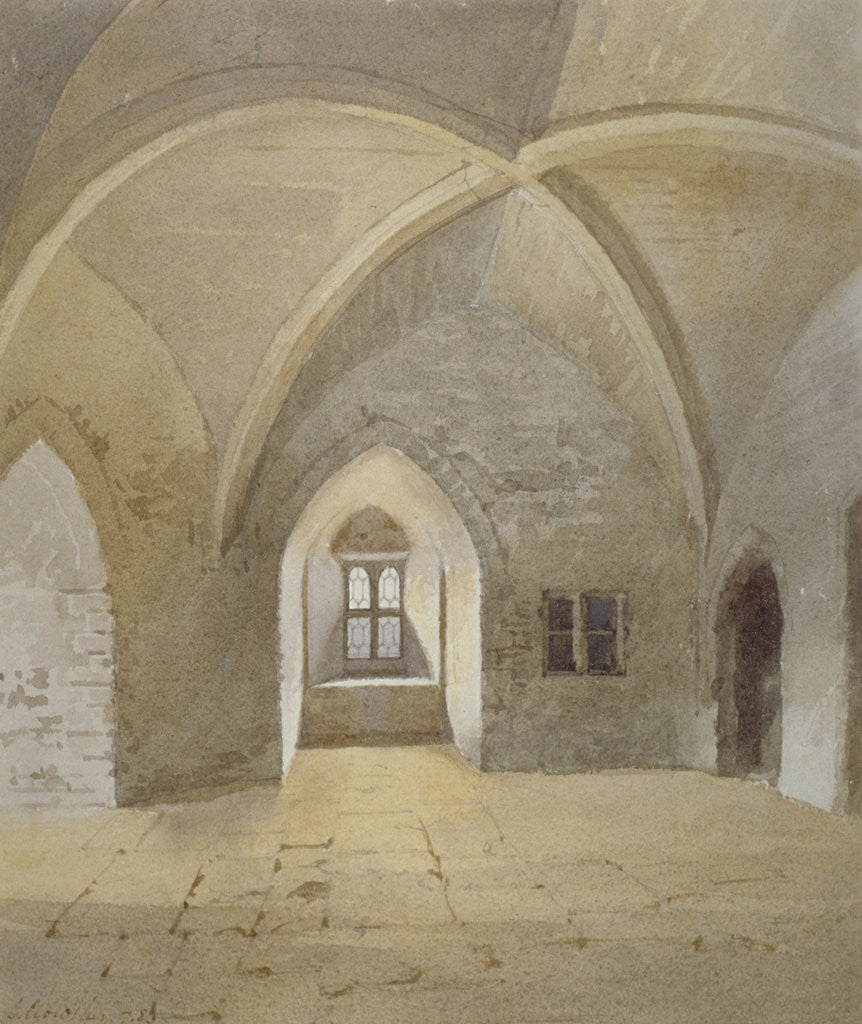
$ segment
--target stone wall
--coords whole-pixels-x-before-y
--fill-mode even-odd
[[[554,343],[537,337],[511,315],[481,306],[411,324],[405,317],[399,334],[397,305],[379,311],[389,327],[380,336],[366,320],[362,356],[343,360],[343,340],[350,327],[343,320],[321,342],[294,387],[269,440],[255,485],[246,534],[263,537],[259,557],[274,558],[301,512],[307,477],[327,479],[358,451],[382,443],[409,448],[406,453],[447,491],[472,538],[481,562],[483,657],[483,767],[559,771],[612,766],[679,763],[696,715],[691,607],[696,598],[697,575],[680,483],[662,475],[631,422],[601,391],[594,380]],[[599,677],[580,673],[543,676],[543,592],[547,589],[577,594],[591,589],[626,593],[630,614],[625,675]]]
[[[116,800],[123,804],[204,785],[279,775],[277,576],[248,575],[242,561],[221,564],[213,550],[211,520],[217,476],[210,442],[199,410],[176,365],[155,332],[110,283],[102,279],[68,249],[53,262],[4,357],[5,372],[0,377],[0,408],[4,417],[0,440],[0,473],[10,466],[33,439],[44,437],[69,468],[95,521],[110,576],[116,659]],[[27,523],[39,521],[38,509],[26,511],[16,497],[11,506]],[[258,613],[267,593],[272,593],[271,619]]]

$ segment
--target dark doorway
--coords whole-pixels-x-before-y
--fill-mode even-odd
[[[855,814],[862,814],[862,497],[855,502],[848,515],[848,549],[847,556],[848,578],[847,619],[848,639],[848,709],[846,747],[847,751],[848,811]]]
[[[716,681],[718,704],[717,736],[718,744],[718,768],[721,773],[744,776],[754,774],[776,784],[780,767],[781,739],[781,643],[783,620],[776,580],[771,567],[767,563],[745,560],[731,577],[722,594],[718,617],[719,675]]]

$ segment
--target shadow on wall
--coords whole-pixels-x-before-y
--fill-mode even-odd
[[[479,563],[473,543],[445,492],[403,453],[382,444],[357,457],[322,486],[308,504],[290,536],[283,559],[280,579],[281,701],[285,773],[298,743],[367,742],[426,742],[447,732],[471,762],[478,765],[481,742],[481,668]]]
[[[49,446],[39,440],[24,453],[0,484],[0,705],[3,714],[0,735],[0,804],[5,806],[110,805],[114,803],[114,683],[113,624],[105,560],[93,521],[71,473]]]
[[[717,763],[720,774],[741,776],[756,775],[776,785],[779,777],[781,754],[781,644],[783,621],[776,578],[770,565],[753,554],[743,558],[726,582],[719,601],[716,625],[718,645],[718,671],[713,695],[717,702]]]

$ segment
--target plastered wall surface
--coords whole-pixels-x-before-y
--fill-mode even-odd
[[[33,307],[9,356],[4,399],[8,436],[56,435],[59,449],[81,485],[108,559],[116,627],[117,664],[117,801],[198,785],[222,771],[229,777],[270,754],[266,774],[278,773],[278,720],[267,716],[236,676],[236,649],[245,635],[234,627],[245,600],[241,588],[234,588],[234,572],[217,573],[211,570],[210,507],[214,485],[211,445],[196,405],[174,363],[145,322],[102,281],[70,254],[63,254]],[[272,707],[277,706],[275,618],[268,623],[273,637],[259,655],[272,669]]]
[[[721,504],[713,547],[712,578],[716,580],[747,547],[759,548],[773,564],[779,584],[785,624],[782,649],[783,730],[781,791],[827,809],[840,809],[846,796],[841,785],[844,751],[841,735],[845,712],[847,672],[846,624],[843,613],[846,596],[846,516],[862,482],[862,370],[859,341],[862,328],[862,281],[858,271],[831,292],[787,357],[754,424]]]
[[[757,411],[786,351],[794,344],[818,300],[858,265],[862,222],[858,176],[827,173],[815,164],[757,153],[732,154],[719,147],[680,145],[618,152],[552,173],[552,187],[573,205],[584,194],[621,226],[620,247],[644,262],[646,274],[655,276],[655,292],[663,299],[682,362],[688,367],[694,389],[708,411],[709,458],[719,484],[725,481],[751,419]],[[789,253],[805,251],[807,260],[796,262]]]
[[[579,29],[565,58],[560,85],[552,110],[553,121],[598,109],[679,102],[716,104],[738,109],[755,108],[850,130],[859,129],[858,54],[850,41],[858,38],[860,20],[858,6],[850,0],[837,0],[812,6],[802,0],[761,0],[755,7],[740,0],[723,0],[707,3],[672,0],[657,13],[648,0],[627,4],[591,0],[578,6]],[[806,53],[805,66],[794,62],[793,54]],[[630,28],[637,22],[644,30],[634,38]]]

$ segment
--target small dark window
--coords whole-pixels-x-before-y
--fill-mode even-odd
[[[545,669],[546,673],[561,672],[573,672],[577,669],[574,654],[574,630],[573,601],[565,597],[546,596],[546,654]]]
[[[574,598],[545,591],[543,595],[543,615],[545,626],[543,658],[543,673],[577,673],[596,675],[626,675],[626,649],[628,633],[627,600],[626,594],[621,592],[582,593]],[[579,618],[574,609],[577,602],[579,607]]]
[[[618,599],[614,597],[585,594],[581,597],[582,626],[588,674],[617,674],[620,670],[620,661],[618,653]]]

